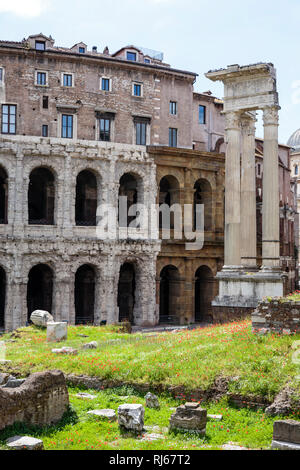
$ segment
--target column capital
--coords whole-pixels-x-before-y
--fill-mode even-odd
[[[263,109],[263,118],[264,126],[273,125],[279,125],[279,117],[278,112],[281,108],[278,106],[271,106]]]
[[[252,114],[242,114],[240,117],[241,128],[243,133],[247,133],[246,134],[255,136],[255,124],[257,120],[256,117],[256,113]]]
[[[240,128],[240,120],[241,118],[240,113],[236,112],[229,112],[225,113],[225,129],[228,130],[232,129],[237,130],[241,129]]]

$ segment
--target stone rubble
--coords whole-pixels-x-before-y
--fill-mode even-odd
[[[88,343],[83,345],[82,348],[83,349],[87,350],[88,349],[97,349],[98,347],[98,343],[95,341]]]
[[[15,436],[11,438],[9,438],[6,442],[6,444],[10,449],[15,450],[43,450],[44,448],[43,442],[42,440],[27,436]]]
[[[86,393],[79,393],[75,395],[77,396],[75,397],[83,399],[93,400],[97,398],[97,396]]]
[[[57,342],[65,340],[67,340],[68,326],[69,325],[65,322],[51,322],[47,323],[47,342]]]
[[[88,413],[86,414],[92,415],[98,417],[102,419],[106,419],[110,421],[115,421],[117,420],[117,416],[115,411],[112,409],[102,409],[100,410],[94,410],[88,411]]]
[[[31,313],[30,320],[35,326],[46,328],[48,322],[54,322],[53,316],[48,312],[46,311],[41,310],[37,310]]]
[[[139,432],[143,431],[144,425],[144,415],[145,411],[143,406],[139,404],[123,404],[118,407],[118,423],[120,427],[128,431]]]
[[[175,429],[180,430],[191,431],[195,431],[203,435],[206,433],[207,414],[207,410],[200,407],[198,403],[187,403],[178,407],[175,413],[171,415],[170,422],[170,431]]]
[[[159,409],[160,407],[159,401],[158,397],[150,392],[148,392],[145,397],[146,403],[146,407],[148,408],[155,409]]]
[[[52,353],[57,354],[75,355],[79,354],[78,353],[78,350],[74,349],[70,347],[62,347],[64,348],[56,349],[52,349]]]

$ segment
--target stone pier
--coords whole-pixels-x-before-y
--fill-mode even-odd
[[[276,71],[273,64],[258,64],[242,67],[235,65],[205,74],[213,81],[223,81],[225,90],[224,111],[226,122],[226,144],[225,215],[225,265],[216,277],[219,281],[219,296],[211,303],[216,311],[228,309],[231,318],[241,316],[248,310],[252,311],[265,296],[282,296],[284,292],[284,275],[280,270],[279,213],[278,139],[278,94],[276,90]],[[261,267],[257,264],[256,215],[255,134],[256,111],[263,110],[264,126],[263,219],[263,259]]]

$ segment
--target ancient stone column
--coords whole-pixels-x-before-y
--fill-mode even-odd
[[[278,106],[274,106],[263,109],[264,131],[264,146],[263,169],[263,234],[263,245],[262,249],[263,269],[279,269],[280,265],[279,212],[279,180],[278,157]]]
[[[257,247],[256,243],[256,186],[255,163],[255,121],[256,123],[255,113],[248,113],[243,115],[241,120],[242,138],[241,177],[241,261],[246,270],[256,268]]]
[[[240,267],[241,263],[240,244],[240,150],[240,142],[241,138],[240,123],[240,114],[233,112],[225,113],[226,125],[225,123],[227,144],[225,170],[225,227],[225,251],[224,255],[225,259],[225,267]]]

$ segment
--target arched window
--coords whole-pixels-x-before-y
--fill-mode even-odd
[[[6,289],[6,275],[4,270],[1,266],[0,269],[0,329],[4,329],[5,325],[5,307]]]
[[[213,150],[217,153],[220,153],[225,152],[224,143],[224,138],[219,138],[216,143],[215,146],[215,150]]]
[[[170,207],[176,204],[180,204],[179,184],[178,180],[172,175],[167,175],[162,178],[160,182],[159,195],[159,206],[165,204]],[[169,228],[174,229],[174,215],[172,211],[170,219],[170,227],[166,226],[162,226],[165,225],[163,219],[161,212],[159,215],[159,227],[168,229]]]
[[[46,168],[36,168],[31,172],[28,193],[28,204],[29,224],[42,225],[53,225],[54,223],[55,188],[55,184],[54,177],[51,171]]]
[[[75,320],[76,324],[94,324],[95,293],[95,271],[93,267],[89,265],[83,265],[77,270],[75,278]]]
[[[28,321],[30,320],[31,313],[36,310],[43,310],[48,311],[50,314],[52,309],[53,285],[53,272],[51,268],[45,264],[38,264],[31,269],[28,276],[27,295]]]
[[[119,318],[120,322],[124,321],[128,321],[134,324],[134,316],[135,294],[136,281],[135,276],[135,266],[131,263],[124,263],[120,269],[119,281],[118,286],[118,296]]]
[[[204,205],[204,231],[212,231],[212,192],[210,184],[206,179],[200,179],[195,183],[194,188],[195,192],[194,193],[194,221],[193,225],[195,230],[196,224],[196,213],[197,205]]]
[[[75,213],[76,225],[81,226],[96,226],[97,199],[97,181],[96,177],[93,172],[88,170],[84,170],[78,174],[77,178],[76,187],[76,204]]]
[[[180,294],[179,285],[180,285],[179,272],[175,266],[170,265],[163,268],[160,274],[160,323],[166,323],[164,324],[175,323],[179,321],[177,313],[178,309],[178,302]]]
[[[120,205],[119,210],[119,225],[122,227],[128,227],[136,219],[136,215],[130,216],[128,215],[131,207],[139,202],[138,199],[138,181],[136,177],[130,173],[126,173],[121,177],[120,182],[119,193],[119,197],[127,197],[127,224],[125,215],[126,216],[125,212],[126,208]]]
[[[8,222],[7,218],[8,198],[8,192],[7,175],[6,171],[1,167],[0,168],[0,224],[7,224]]]
[[[210,268],[204,265],[199,267],[195,275],[195,321],[198,322],[209,321],[211,318],[211,303],[214,297],[214,282],[215,282],[213,274]]]

